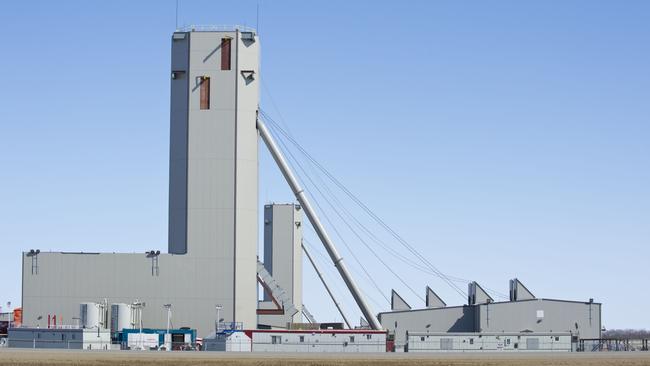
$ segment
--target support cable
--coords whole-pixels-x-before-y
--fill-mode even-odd
[[[366,226],[357,219],[341,202],[323,181],[318,174],[314,174],[321,183],[324,189],[333,201],[335,201],[348,218],[351,220],[363,231],[379,246],[406,264],[427,274],[436,275],[434,272],[403,255],[380,239]],[[457,281],[468,283],[472,281],[456,278]],[[447,277],[454,279],[451,275]]]
[[[321,214],[330,225],[331,228],[350,253],[355,261],[366,275],[372,284],[387,302],[390,303],[390,301],[383,292],[380,287],[363,265],[351,248],[351,247],[347,242],[329,217],[324,211],[316,197],[308,192],[305,192],[310,195],[314,203],[319,210]],[[282,146],[284,151],[290,158],[287,162],[295,172],[295,168],[291,161],[292,158],[295,164],[302,170],[304,170],[299,162],[285,144],[282,139],[278,139],[278,141]],[[306,186],[305,181],[299,178],[302,182],[302,184]]]
[[[378,261],[418,298],[423,301],[426,300],[417,292],[398,274],[380,257],[377,253],[359,234],[341,214],[334,205],[321,190],[290,150],[286,146],[282,140],[278,139],[285,148],[285,150],[294,160],[299,168],[312,185],[339,218],[369,251],[376,257]],[[318,200],[312,195],[314,201],[318,206],[322,213],[323,210],[318,203]],[[346,243],[346,246],[350,251],[351,249]],[[332,222],[328,219],[330,221],[330,225],[334,226]],[[387,302],[388,298],[386,298]]]
[[[371,329],[376,330],[383,329],[375,314],[369,306],[351,275],[344,261],[312,206],[310,201],[294,174],[270,132],[261,118],[258,118],[256,125],[259,134],[298,201],[304,210],[305,214],[316,231],[320,240],[327,251],[331,259],[348,288],[359,308],[370,325]]]
[[[327,264],[331,262],[328,257],[319,250],[317,246],[311,243],[307,240],[303,238],[303,242],[308,246],[313,253],[315,252],[324,262],[326,264],[325,268],[330,271],[330,267]],[[360,289],[363,295],[369,299],[379,308],[384,308],[385,304],[378,301],[377,299],[370,295],[362,289]],[[354,268],[351,269],[353,273],[363,279],[364,275]],[[337,284],[333,281],[335,289],[339,292],[343,292]],[[326,275],[330,277],[334,276],[330,273]],[[345,304],[349,307],[350,303]],[[347,296],[342,298],[347,299]]]
[[[283,135],[315,166],[338,187],[363,210],[391,235],[403,246],[424,264],[428,267],[440,278],[444,281],[464,299],[467,294],[460,288],[421,254],[411,245],[389,226],[371,210],[358,198],[316,160],[294,139],[290,136],[262,110],[260,110],[260,115],[271,124],[275,125],[276,129]]]
[[[464,291],[452,282],[465,283],[471,282],[470,280],[445,274],[438,270],[425,258],[418,252],[413,253],[417,258],[424,262],[429,264],[429,268],[424,267],[398,252],[379,238],[353,215],[341,202],[320,177],[317,173],[313,175],[318,179],[322,186],[329,196],[344,213],[350,219],[363,231],[379,246],[401,261],[414,268],[422,272],[439,277],[464,297],[466,296]],[[341,189],[349,196],[353,194],[334,177],[303,148],[295,140],[288,131],[288,125],[283,122],[285,130],[276,123],[267,113],[261,110],[261,115],[283,135],[303,153],[311,164],[320,170]],[[302,166],[298,165],[307,177],[339,217],[348,227],[376,257],[418,297],[423,299],[389,267],[378,256],[341,215],[323,193]],[[356,197],[350,197],[376,221],[380,220],[379,224],[395,237],[399,235],[390,228],[378,217],[373,217],[374,213],[368,212],[369,208]],[[508,299],[507,295],[491,288],[485,287],[484,289],[496,297]],[[280,116],[280,120],[284,121],[283,117],[271,95],[269,90],[265,86],[265,90],[269,96],[272,104],[275,109]],[[284,142],[282,143],[286,151],[290,151]],[[402,244],[411,245],[407,243],[402,243],[401,237],[397,238]],[[299,160],[290,153],[296,162]]]
[[[322,283],[330,297],[343,319],[349,329],[353,329],[348,319],[343,311],[341,306],[332,292],[315,262],[306,246],[301,242],[301,246],[305,254]]]

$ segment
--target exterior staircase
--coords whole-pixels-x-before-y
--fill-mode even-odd
[[[285,314],[292,316],[300,311],[294,305],[286,291],[280,286],[266,269],[263,263],[258,260],[257,263],[257,273],[266,286],[270,291],[272,296],[279,304],[284,310]]]

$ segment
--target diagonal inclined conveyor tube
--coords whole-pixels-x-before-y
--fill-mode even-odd
[[[353,329],[350,323],[344,313],[339,302],[336,299],[334,295],[327,284],[323,276],[309,252],[304,244],[301,244],[301,246],[310,263],[311,263],[318,276],[336,307],[343,319],[349,329]]]
[[[362,295],[337,250],[315,212],[303,189],[300,185],[277,145],[273,137],[262,120],[258,117],[257,122],[257,128],[261,137],[281,171],[299,203],[301,204],[309,220],[329,255],[334,264],[364,316],[372,329],[381,331],[382,327]]]

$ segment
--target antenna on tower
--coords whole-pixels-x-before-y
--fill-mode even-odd
[[[175,18],[175,30],[178,30],[178,14],[179,4],[179,0],[176,0]]]
[[[258,35],[258,37],[260,33],[259,22],[259,8],[260,8],[259,4],[259,0],[258,0],[256,6],[256,28],[255,26]]]

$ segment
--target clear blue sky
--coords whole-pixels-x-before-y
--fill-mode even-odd
[[[294,137],[368,205],[445,273],[473,280],[506,294],[508,278],[519,277],[538,297],[602,301],[605,327],[648,328],[650,229],[650,5],[648,1],[422,1],[418,2],[344,1],[261,1],[260,27],[262,46],[263,108],[286,125]],[[170,35],[175,26],[175,1],[9,1],[1,4],[0,102],[0,304],[21,302],[20,252],[28,249],[141,252],[167,246]],[[179,13],[179,24],[256,24],[256,1],[183,1]],[[394,287],[416,308],[423,304],[347,233],[348,240],[387,296]],[[437,278],[424,275],[380,251],[393,270],[405,276],[422,297],[427,283],[451,305],[465,301]],[[260,203],[291,200],[291,195],[265,151],[261,157]],[[324,296],[311,269],[305,268],[305,302],[320,319],[337,319],[334,308]],[[387,309],[387,304],[364,276],[357,276],[376,311]],[[345,307],[356,322],[359,313],[340,282],[334,280]],[[340,249],[357,275],[361,270],[344,248]],[[336,278],[330,265],[327,276]]]

